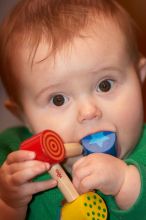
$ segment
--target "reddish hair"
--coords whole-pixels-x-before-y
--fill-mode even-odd
[[[113,0],[21,0],[15,7],[12,11],[8,17],[6,17],[1,27],[0,34],[0,76],[7,92],[9,96],[13,99],[18,102],[19,100],[19,84],[15,82],[17,78],[15,72],[11,67],[11,58],[13,55],[13,50],[17,49],[21,50],[21,47],[26,41],[30,48],[32,60],[33,61],[34,56],[40,42],[44,36],[47,41],[49,46],[49,53],[54,54],[61,49],[62,46],[72,42],[75,36],[81,36],[81,32],[84,30],[92,23],[100,17],[106,17],[112,19],[116,23],[122,31],[125,37],[127,47],[129,54],[134,60],[138,58],[138,54],[139,55],[135,38],[134,31],[131,19],[125,10],[118,4]],[[19,56],[18,61],[19,63]]]

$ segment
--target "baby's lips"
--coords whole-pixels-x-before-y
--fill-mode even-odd
[[[84,149],[83,153],[86,155],[93,153],[104,153],[109,154],[115,156],[117,156],[117,137],[115,132],[109,131],[101,131],[96,133],[95,133],[87,136],[82,139],[81,138],[81,143]]]

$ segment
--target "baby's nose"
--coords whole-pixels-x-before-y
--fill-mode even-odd
[[[98,105],[94,99],[86,99],[82,100],[79,106],[78,115],[78,121],[81,122],[88,120],[91,120],[95,118],[99,118],[98,119],[102,117],[102,113],[101,109]]]

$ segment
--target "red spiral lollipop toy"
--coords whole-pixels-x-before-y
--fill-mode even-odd
[[[36,157],[35,159],[43,161],[48,162],[51,164],[59,163],[63,161],[65,157],[65,150],[63,141],[59,135],[53,131],[51,130],[46,130],[28,139],[21,144],[20,147],[21,150],[26,150],[33,151],[36,153]]]

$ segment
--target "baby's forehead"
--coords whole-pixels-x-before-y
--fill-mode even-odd
[[[124,57],[124,60],[127,59],[127,54],[125,48],[125,42],[122,35],[120,31],[115,31],[116,26],[107,28],[101,25],[101,30],[98,30],[96,34],[91,31],[86,34],[88,34],[85,38],[81,37],[76,37],[71,44],[64,45],[60,50],[56,51],[56,54],[50,54],[49,45],[47,41],[41,41],[38,46],[33,60],[29,58],[31,51],[29,47],[21,47],[22,50],[19,56],[20,62],[20,71],[22,75],[26,75],[31,76],[31,74],[26,74],[29,72],[36,76],[39,75],[39,72],[43,74],[47,69],[51,76],[55,73],[62,72],[67,76],[69,72],[74,72],[78,71],[85,72],[89,72],[94,69],[95,65],[100,66],[103,62],[107,65],[113,65],[114,63],[118,64]]]
[[[46,59],[54,60],[57,54],[62,54],[63,58],[65,56],[69,56],[72,52],[72,51],[77,49],[81,47],[81,45],[88,44],[89,48],[93,46],[90,44],[96,44],[98,40],[103,39],[104,42],[105,40],[105,44],[109,44],[109,42],[113,43],[118,42],[118,44],[122,43],[122,45],[125,40],[125,37],[123,33],[119,27],[117,26],[113,20],[105,19],[101,18],[103,19],[97,19],[97,21],[83,29],[79,34],[75,36],[70,39],[62,39],[61,44],[59,40],[59,42],[56,47],[52,44],[55,43],[45,35],[47,34],[42,35],[40,39],[36,41],[35,32],[31,33],[30,37],[25,40],[23,40],[22,44],[20,41],[19,45],[18,50],[21,55],[25,60],[26,58],[28,62],[37,63],[41,62]]]

